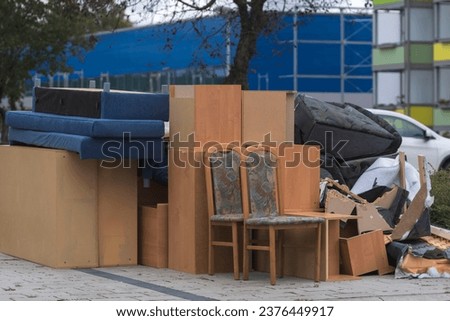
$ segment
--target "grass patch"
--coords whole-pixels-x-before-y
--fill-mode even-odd
[[[443,228],[450,229],[450,171],[441,170],[432,175],[431,176],[431,195],[434,196],[434,202],[431,208],[431,224]]]

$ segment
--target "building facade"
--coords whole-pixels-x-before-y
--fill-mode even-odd
[[[371,60],[372,40],[372,19],[369,13],[356,10],[349,13],[342,9],[330,14],[290,15],[283,19],[282,28],[269,36],[261,36],[258,42],[258,53],[252,60],[248,76],[250,89],[255,90],[293,90],[303,92],[325,100],[341,102],[351,102],[367,107],[372,107],[372,64]],[[97,34],[98,42],[94,49],[86,53],[82,61],[75,58],[71,59],[72,73],[58,73],[54,75],[36,75],[43,85],[66,87],[87,87],[90,81],[95,80],[98,88],[105,82],[110,82],[112,89],[159,92],[162,85],[177,84],[206,84],[221,83],[226,75],[237,43],[227,32],[218,32],[225,22],[222,17],[211,17],[203,21],[196,31],[188,21],[174,32],[173,26],[168,24],[152,25]],[[209,44],[215,54],[202,49],[202,39],[198,34],[199,29],[202,34],[216,30],[215,35],[209,38]]]
[[[373,58],[374,104],[377,108],[391,109],[404,113],[437,130],[450,130],[450,24],[448,18],[450,14],[450,1],[414,0],[374,0],[373,22],[374,26],[372,60]]]

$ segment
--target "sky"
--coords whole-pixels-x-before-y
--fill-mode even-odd
[[[134,14],[134,15],[130,13],[130,18],[133,23],[138,26],[140,26],[163,22],[164,20],[163,14],[161,14],[157,16],[149,16],[144,18],[140,15],[139,14],[139,8],[136,8],[136,13],[138,14]],[[351,5],[352,7],[359,8],[364,8],[364,6],[366,2],[366,0],[347,0]]]

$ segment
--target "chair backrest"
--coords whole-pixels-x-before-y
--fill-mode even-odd
[[[209,148],[205,153],[206,182],[208,201],[208,211],[210,215],[242,214],[243,212],[241,189],[240,166],[241,157],[239,152],[230,145],[218,144]]]
[[[278,216],[279,212],[278,175],[277,177],[277,157],[270,150],[268,146],[259,145],[247,147],[244,152],[242,181],[243,181],[244,216],[250,218]]]

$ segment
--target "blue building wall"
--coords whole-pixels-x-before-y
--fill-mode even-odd
[[[218,30],[225,22],[218,17],[204,20],[203,25],[196,30],[188,21],[174,34],[171,25],[156,25],[120,30],[109,33],[98,34],[98,42],[94,49],[86,53],[82,62],[72,57],[70,64],[76,72],[68,76],[72,86],[79,80],[81,70],[84,83],[91,79],[101,80],[101,75],[108,77],[112,88],[117,89],[156,91],[149,87],[152,81],[154,87],[169,83],[173,84],[186,83],[220,83],[226,73],[225,58],[226,43],[224,33]],[[344,84],[344,92],[367,93],[372,92],[372,80],[371,59],[372,25],[371,16],[365,15],[316,14],[298,17],[297,31],[298,91],[309,92],[340,92]],[[249,74],[250,89],[294,90],[293,74],[294,42],[293,16],[289,16],[284,19],[284,28],[269,37],[261,37],[258,42],[258,55],[252,59]],[[204,33],[202,29],[210,31],[218,31],[216,35],[210,39],[211,45],[221,55],[211,56],[201,49],[201,37],[196,33]],[[236,42],[232,39],[231,51],[234,52]],[[341,26],[341,17],[345,20]],[[168,45],[166,39],[172,39]],[[341,36],[342,25],[344,32]]]
[[[370,93],[372,89],[371,51],[372,47],[372,21],[371,16],[363,15],[347,15],[341,16],[337,14],[316,14],[316,15],[298,18],[297,32],[298,90],[308,92],[341,92],[341,75],[344,75],[344,91]],[[293,90],[292,70],[293,62],[293,42],[294,34],[292,17],[288,17],[288,26],[271,38],[261,38],[258,45],[259,55],[252,60],[252,69],[261,74],[268,74],[270,81],[270,89]],[[249,73],[250,87],[257,88],[257,74]],[[341,17],[344,20],[342,28],[344,32],[341,36]],[[342,48],[344,56],[342,58],[341,50]]]

